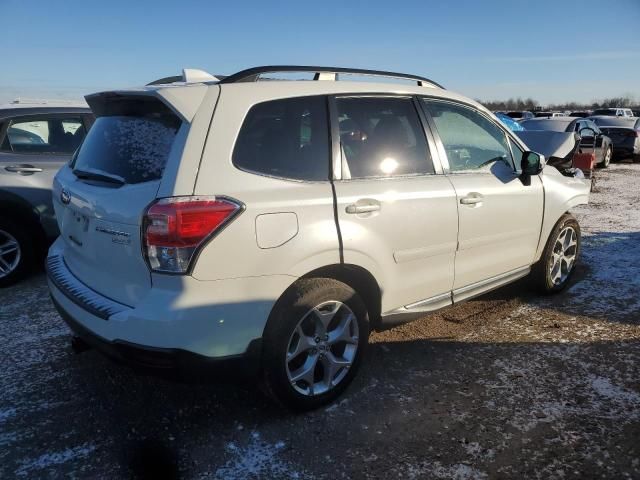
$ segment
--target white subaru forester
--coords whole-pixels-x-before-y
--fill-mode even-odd
[[[197,70],[185,70],[182,77],[170,77],[141,88],[97,93],[86,97],[97,119],[74,159],[56,175],[53,198],[61,234],[49,252],[46,266],[53,302],[78,338],[113,358],[135,366],[182,373],[222,371],[232,375],[256,374],[276,400],[294,409],[310,409],[331,401],[351,382],[363,357],[370,332],[476,296],[529,274],[542,292],[557,292],[568,284],[580,250],[580,227],[567,210],[588,200],[589,184],[548,167],[484,107],[425,78],[396,73],[335,68],[281,66],[252,68],[221,79]],[[310,75],[311,81],[284,80],[283,73]],[[362,76],[374,81],[345,81]]]

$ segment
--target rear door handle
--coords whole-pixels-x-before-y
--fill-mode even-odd
[[[381,208],[380,204],[360,204],[354,203],[356,204],[351,204],[346,207],[345,211],[349,214],[358,214],[375,212],[380,210]]]
[[[18,173],[24,175],[30,175],[34,173],[42,172],[44,170],[41,168],[26,164],[16,165],[5,166],[5,170],[9,172]]]
[[[470,193],[470,194],[460,199],[460,203],[464,205],[471,205],[478,204],[483,202],[483,197],[481,194],[477,193]]]

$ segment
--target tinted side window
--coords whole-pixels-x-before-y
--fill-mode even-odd
[[[337,99],[341,146],[346,162],[346,176],[353,178],[368,178],[425,174],[433,174],[434,170],[423,129],[411,98],[348,97]]]
[[[309,181],[328,180],[329,176],[330,155],[326,100],[324,96],[316,96],[277,100],[261,103],[252,107],[242,125],[233,154],[233,164],[241,169],[272,176]]]
[[[509,167],[513,168],[512,160],[506,135],[497,125],[472,109],[451,103],[434,101],[423,99],[426,109],[433,119],[447,154],[450,171],[471,171],[479,169],[490,169],[493,163],[499,161],[506,163]]]
[[[77,117],[62,118],[56,117],[51,118],[43,117],[39,117],[26,120],[13,120],[9,126],[1,149],[21,153],[58,153],[69,154],[74,152],[82,142],[86,132],[81,118]]]

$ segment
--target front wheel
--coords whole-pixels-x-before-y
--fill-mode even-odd
[[[349,286],[333,279],[319,278],[315,279],[301,279],[290,288],[277,303],[269,319],[264,336],[264,384],[268,393],[277,401],[287,407],[296,410],[309,410],[327,404],[339,396],[353,379],[360,364],[368,341],[369,325],[367,310],[359,295]]]
[[[541,292],[549,294],[562,291],[568,284],[574,272],[580,251],[581,243],[581,234],[580,227],[576,219],[571,214],[564,214],[554,227],[549,237],[541,258],[534,266],[531,276],[533,283]]]

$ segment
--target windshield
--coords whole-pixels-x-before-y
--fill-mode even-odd
[[[103,116],[97,118],[80,149],[73,165],[74,171],[94,173],[119,178],[124,183],[133,184],[160,179],[162,175],[177,131],[180,125],[180,120],[172,114],[152,114],[145,116]]]

